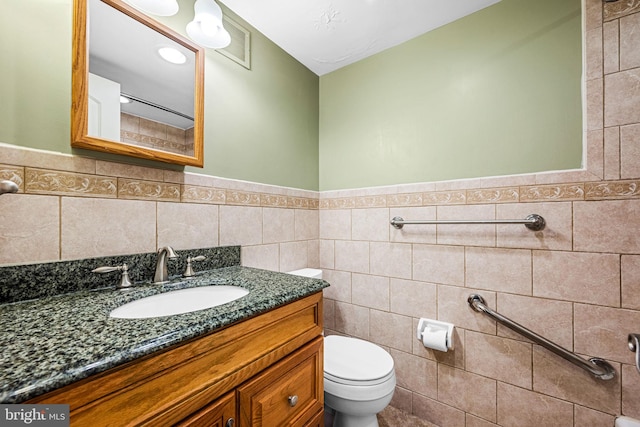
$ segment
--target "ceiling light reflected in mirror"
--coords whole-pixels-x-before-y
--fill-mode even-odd
[[[179,65],[186,63],[187,59],[185,55],[181,52],[173,48],[169,47],[163,47],[158,49],[158,53],[164,60],[170,63]]]

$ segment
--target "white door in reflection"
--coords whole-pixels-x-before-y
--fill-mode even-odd
[[[111,140],[120,141],[120,84],[116,82],[106,79],[95,74],[89,73],[88,120],[88,134],[94,136]]]

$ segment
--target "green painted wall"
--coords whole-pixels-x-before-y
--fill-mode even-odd
[[[578,168],[582,159],[581,58],[580,0],[503,0],[496,5],[413,40],[319,78],[252,28],[252,70],[247,70],[215,52],[207,51],[205,105],[205,169],[187,167],[186,171],[312,190],[325,190]],[[0,18],[0,53],[4,59],[0,64],[0,142],[47,150],[174,169],[179,167],[70,148],[69,131],[72,0],[5,0]],[[182,33],[193,12],[182,0],[180,14],[162,21]],[[226,9],[231,18],[247,25]]]
[[[318,190],[318,154],[319,78],[254,29],[250,28],[252,35],[252,69],[248,70],[212,50],[208,50],[205,70],[205,165],[204,169],[187,167],[188,171],[224,177],[312,190]],[[70,142],[72,0],[3,0],[0,16],[0,102],[0,142],[21,146],[65,153],[74,153],[105,159],[175,169],[179,167],[83,150],[71,150]],[[180,1],[181,11],[175,17],[161,18],[163,22],[183,34],[186,24],[193,16],[192,1]],[[224,9],[231,18],[248,27],[241,19]]]
[[[339,189],[579,168],[582,156],[581,67],[581,0],[503,0],[495,5],[391,49],[321,77],[320,82],[320,190]]]

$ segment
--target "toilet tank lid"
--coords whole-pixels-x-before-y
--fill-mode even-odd
[[[355,338],[332,335],[324,338],[324,371],[332,376],[348,380],[359,381],[370,381],[382,378],[390,374],[394,368],[394,361],[389,353],[377,345],[370,342]]]
[[[615,423],[615,427],[640,427],[640,422],[639,420],[623,416],[616,418]]]
[[[296,275],[300,276],[313,278],[322,279],[322,270],[310,268],[303,268],[305,269],[301,269],[293,271],[288,272],[288,274]]]

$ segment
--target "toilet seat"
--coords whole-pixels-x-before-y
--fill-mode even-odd
[[[332,400],[334,396],[349,401],[372,401],[378,399],[385,399],[394,393],[396,382],[393,359],[384,349],[372,343],[355,338],[334,335],[325,337],[324,352],[324,379],[325,399]]]
[[[355,338],[333,335],[325,337],[324,364],[324,378],[340,384],[362,386],[380,384],[390,379],[394,374],[394,362],[390,354],[380,347],[373,343]]]
[[[384,377],[375,380],[365,381],[352,380],[341,378],[336,377],[326,372],[325,371],[324,376],[325,380],[331,381],[338,384],[367,387],[365,386],[372,386],[384,383],[391,379],[395,376],[393,370]]]

